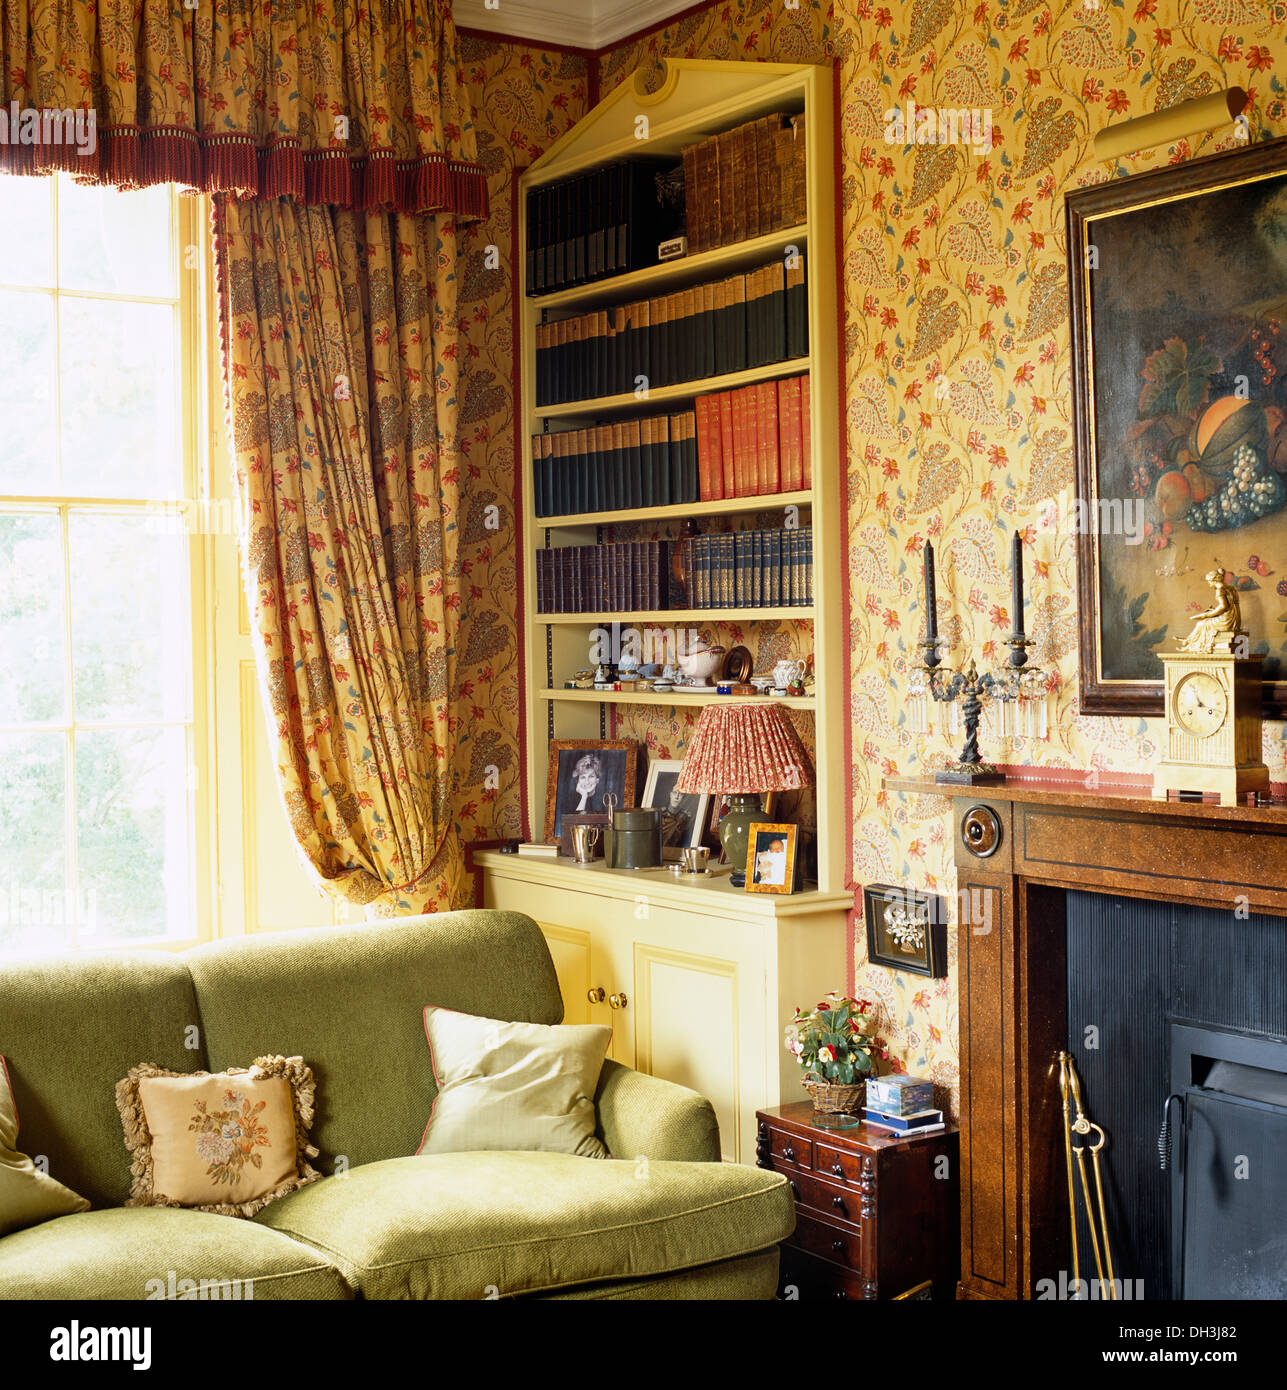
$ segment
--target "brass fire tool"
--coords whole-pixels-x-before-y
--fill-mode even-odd
[[[1102,1183],[1100,1155],[1106,1141],[1105,1130],[1088,1119],[1084,1111],[1079,1078],[1072,1058],[1067,1052],[1059,1052],[1060,1088],[1062,1101],[1074,1284],[1079,1283],[1079,1252],[1072,1162],[1075,1156],[1089,1226],[1096,1269],[1100,1284],[1104,1285],[1106,1264],[1108,1294],[1110,1301],[1118,1298]],[[1098,1135],[1097,1140],[1089,1146],[1095,1181],[1095,1196],[1092,1198],[1085,1160],[1086,1147],[1072,1143],[1072,1135],[1086,1136],[1092,1131]],[[1100,1233],[1104,1245],[1101,1258]],[[1075,1118],[1070,1117],[1075,1108]]]

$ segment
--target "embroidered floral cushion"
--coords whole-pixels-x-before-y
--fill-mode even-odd
[[[38,1168],[31,1158],[17,1150],[18,1122],[17,1107],[4,1057],[0,1055],[0,1236],[58,1217],[88,1210],[89,1202]]]
[[[424,1024],[438,1090],[418,1154],[484,1150],[540,1150],[597,1158],[609,1156],[597,1134],[594,1096],[613,1030],[599,1025],[546,1025],[500,1021],[428,1005],[424,1010]]]
[[[274,1200],[322,1176],[307,1161],[319,1152],[308,1140],[314,1114],[313,1074],[300,1058],[260,1057],[248,1068],[230,1068],[220,1073],[166,1071],[150,1063],[135,1067],[115,1087],[127,1148],[132,1154],[133,1192],[126,1206],[177,1206],[248,1218]]]

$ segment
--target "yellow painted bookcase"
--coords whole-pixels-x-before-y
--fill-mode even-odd
[[[691,689],[662,694],[561,689],[564,678],[587,665],[593,632],[609,623],[696,627],[790,619],[812,624],[814,693],[780,703],[812,714],[816,777],[818,887],[786,896],[747,894],[722,877],[682,881],[667,870],[619,871],[488,851],[475,856],[487,905],[523,910],[541,921],[560,973],[567,1021],[611,1021],[616,1059],[702,1091],[716,1105],[726,1159],[753,1163],[755,1108],[802,1097],[797,1068],[783,1047],[782,1028],[794,1010],[845,984],[848,912],[854,901],[845,886],[847,782],[844,742],[843,497],[839,463],[833,85],[830,67],[668,59],[661,73],[640,69],[563,136],[520,180],[520,275],[526,271],[528,191],[625,159],[663,155],[680,162],[684,147],[779,111],[804,118],[807,220],[793,227],[537,297],[523,284],[521,319],[521,396],[523,603],[525,629],[526,787],[533,838],[542,838],[549,740],[604,737],[612,704],[692,705],[728,697]],[[808,372],[812,486],[789,493],[555,517],[535,515],[532,435],[691,408],[697,396]],[[643,400],[631,393],[555,405],[537,405],[536,332],[541,323],[704,283],[790,255],[793,247],[805,253],[809,356],[741,372],[651,389]],[[806,606],[558,615],[538,612],[535,555],[542,547],[595,544],[611,526],[643,522],[654,533],[671,533],[685,520],[756,516],[787,507],[813,532],[813,602]]]

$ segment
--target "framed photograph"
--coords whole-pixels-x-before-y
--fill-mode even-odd
[[[710,795],[701,793],[679,793],[676,787],[683,764],[682,760],[652,760],[649,765],[641,806],[662,809],[662,850],[701,845],[709,812]]]
[[[1079,622],[1079,706],[1082,713],[1154,716],[1163,714],[1162,666],[1156,652],[1185,636],[1211,599],[1206,575],[1217,572],[1237,591],[1251,652],[1264,654],[1264,709],[1268,718],[1287,718],[1287,336],[1287,140],[1279,139],[1074,191],[1066,199],[1071,308],[1075,497],[1052,462],[1044,482],[1050,523],[1076,539]]]
[[[544,840],[549,843],[562,838],[564,816],[606,812],[604,796],[614,796],[616,809],[635,806],[638,746],[634,740],[551,740],[549,747]]]
[[[797,846],[798,826],[757,822],[751,825],[748,845],[745,888],[746,892],[788,894],[795,892],[797,872]]]
[[[870,884],[863,891],[868,957],[870,962],[908,973],[933,978],[946,976],[946,917],[944,900],[939,896],[891,886]]]

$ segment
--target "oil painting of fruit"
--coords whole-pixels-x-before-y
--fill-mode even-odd
[[[1264,655],[1266,712],[1287,718],[1287,140],[1275,140],[1084,188],[1066,198],[1073,339],[1072,367],[1078,495],[1089,517],[1124,521],[1076,536],[1080,621],[1080,708],[1085,714],[1162,713],[1162,666],[1156,653],[1184,635],[1207,599],[1202,575],[1216,567],[1238,591],[1251,651]]]

